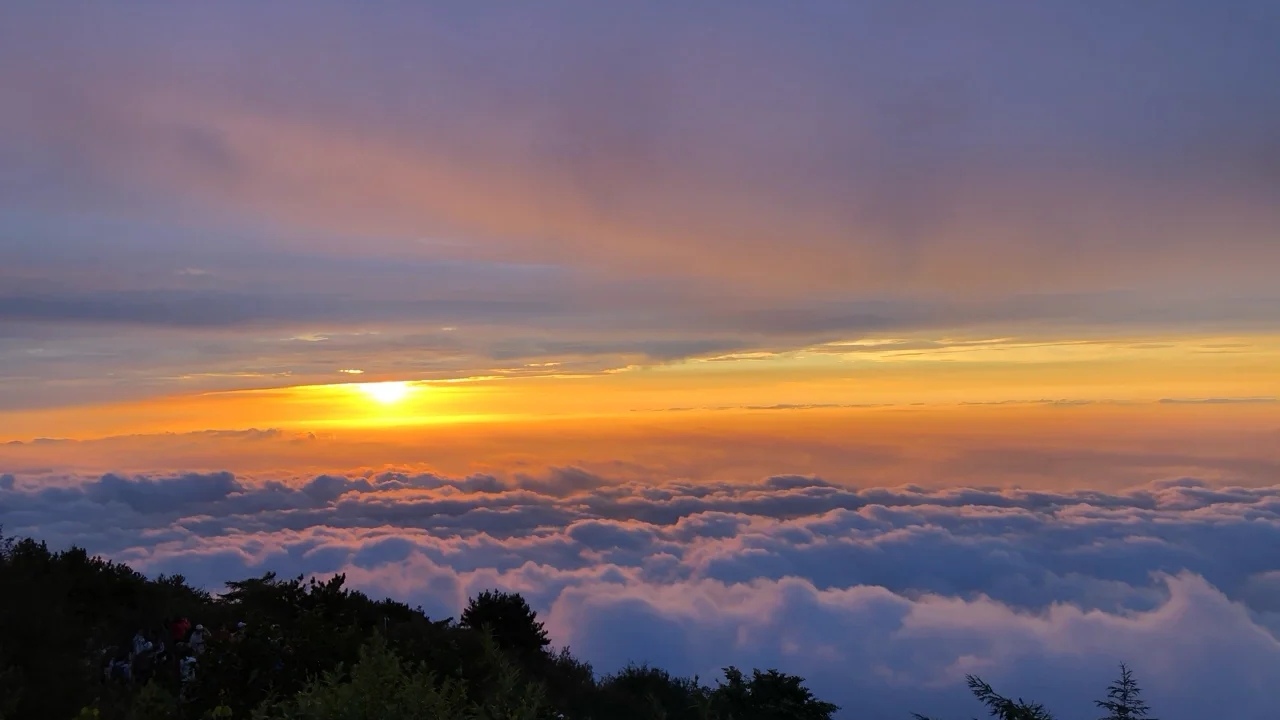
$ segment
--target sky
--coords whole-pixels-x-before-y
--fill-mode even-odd
[[[523,592],[547,619],[552,637],[608,673],[632,659],[707,678],[729,663],[794,671],[855,717],[971,714],[962,681],[968,671],[1081,720],[1121,660],[1133,666],[1163,720],[1199,719],[1229,699],[1237,718],[1263,718],[1280,671],[1280,84],[1280,5],[1266,1],[1130,3],[1014,2],[549,2],[498,7],[462,2],[7,3],[0,7],[0,527],[86,548],[152,573],[177,571],[208,587],[261,572],[347,574],[353,585],[455,617],[468,594],[490,586]]]

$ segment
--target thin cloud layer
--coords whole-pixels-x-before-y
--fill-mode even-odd
[[[532,475],[454,477],[402,472],[321,475],[301,480],[213,473],[79,478],[13,474],[0,475],[0,521],[8,534],[33,533],[59,546],[75,542],[151,573],[180,573],[205,587],[269,570],[284,574],[345,572],[358,587],[421,604],[435,616],[456,615],[468,595],[494,585],[523,592],[546,617],[553,636],[607,672],[630,660],[657,662],[678,672],[710,676],[722,664],[777,665],[810,678],[823,696],[874,717],[893,717],[911,710],[957,716],[970,711],[961,689],[963,674],[974,671],[1015,692],[1049,702],[1066,718],[1089,718],[1083,699],[1097,694],[1120,659],[1137,667],[1161,716],[1173,720],[1205,717],[1228,696],[1238,718],[1262,718],[1270,711],[1269,688],[1280,679],[1280,486],[1232,487],[1188,479],[1155,482],[1121,492],[912,487],[850,488],[807,476],[774,476],[757,483],[616,482],[573,467]]]
[[[65,201],[86,194],[106,208],[163,208],[166,200],[209,212],[232,211],[242,226],[288,227],[333,250],[357,238],[385,250],[461,237],[466,253],[683,274],[766,281],[777,287],[829,290],[847,284],[973,291],[993,283],[1060,290],[1135,281],[1124,275],[1140,269],[1148,282],[1211,273],[1215,284],[1235,279],[1273,251],[1265,240],[1274,223],[1274,122],[1280,102],[1264,70],[1274,59],[1275,14],[1253,2],[1212,10],[1179,1],[1158,14],[1135,8],[1102,18],[1079,7],[1003,9],[962,5],[929,8],[818,3],[804,9],[752,8],[733,13],[652,6],[585,7],[578,2],[478,14],[450,3],[360,14],[326,4],[264,9],[241,3],[182,13],[16,12],[6,37],[10,85],[29,99],[6,123],[26,147],[16,158],[41,173],[19,188],[24,199]],[[1228,274],[1201,266],[1207,231],[1237,252]],[[127,163],[142,194],[111,192],[119,169]]]
[[[755,3],[724,9],[657,4],[556,2],[484,11],[451,2],[402,4],[356,14],[341,3],[220,3],[215,7],[52,10],[38,3],[7,9],[0,32],[0,378],[0,407],[150,395],[174,376],[199,376],[198,389],[227,385],[233,371],[274,385],[320,372],[308,351],[277,345],[281,337],[343,333],[361,338],[325,351],[327,373],[388,354],[396,346],[465,375],[497,361],[581,354],[585,371],[715,353],[782,350],[873,334],[997,327],[1004,336],[1032,327],[1075,338],[1115,327],[1177,332],[1230,325],[1272,329],[1280,312],[1271,270],[1280,262],[1277,144],[1280,98],[1268,68],[1278,65],[1277,16],[1266,1],[1208,6],[1180,1],[1101,14],[1068,2],[997,8],[983,3],[810,2],[801,8]],[[442,326],[461,329],[460,351],[434,337]],[[420,377],[425,368],[401,362],[386,373]],[[101,340],[124,329],[137,344]]]

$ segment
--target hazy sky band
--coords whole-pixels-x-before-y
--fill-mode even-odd
[[[179,358],[193,342],[225,347],[228,364],[283,366],[314,381],[299,355],[261,345],[267,337],[379,330],[422,337],[455,326],[477,374],[492,357],[560,343],[611,364],[617,347],[643,364],[732,351],[793,350],[820,342],[909,333],[1023,335],[1033,330],[1071,340],[1122,326],[1130,335],[1199,335],[1228,323],[1261,333],[1280,319],[1274,276],[1280,254],[1280,99],[1267,69],[1279,62],[1276,7],[1265,2],[1091,8],[1083,4],[814,3],[797,6],[550,3],[481,13],[463,3],[385,4],[355,12],[336,4],[225,4],[179,11],[164,4],[6,7],[0,34],[0,351],[6,396],[32,386],[25,351],[41,348],[62,358],[60,371],[85,383],[85,399],[151,395],[145,377],[213,371],[204,357]],[[156,359],[130,365],[143,379],[107,391],[90,381],[121,366],[126,351],[77,352],[77,339],[121,328],[142,328]],[[448,344],[407,342],[407,352],[435,358],[452,353]],[[217,332],[229,329],[267,334],[233,340]],[[349,366],[338,352],[328,373]],[[348,360],[368,354],[350,341]]]

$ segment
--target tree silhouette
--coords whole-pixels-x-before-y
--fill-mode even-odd
[[[322,674],[298,693],[272,710],[285,720],[335,720],[360,717],[376,717],[382,720],[418,720],[424,718],[474,718],[475,714],[459,681],[449,679],[441,680],[422,669],[406,663],[392,652],[381,638],[375,637],[360,650],[358,662],[348,672],[341,666]]]
[[[1000,720],[1054,720],[1053,716],[1043,705],[1036,703],[1029,703],[1021,699],[1014,700],[996,693],[991,685],[976,676],[968,675],[966,679],[968,687],[975,697],[987,707],[991,716]],[[915,720],[930,720],[925,716],[913,713]]]
[[[213,720],[217,718],[335,720],[363,717],[468,720],[828,720],[837,708],[814,697],[801,678],[773,670],[744,672],[731,667],[715,689],[656,668],[632,666],[601,680],[566,648],[552,654],[546,630],[526,601],[518,594],[489,590],[472,599],[458,622],[430,620],[423,611],[391,600],[377,601],[346,586],[342,574],[327,579],[281,578],[272,573],[230,582],[218,596],[188,585],[183,576],[148,578],[126,566],[95,557],[78,547],[55,552],[39,541],[0,536],[0,588],[4,588],[0,627],[0,720]],[[205,625],[210,632],[190,678],[181,673],[185,644],[172,639],[166,618],[180,617]],[[139,630],[156,639],[164,655],[130,657],[131,640]],[[136,672],[108,672],[112,660]]]
[[[772,670],[765,672],[753,670],[749,681],[739,668],[731,666],[724,669],[725,680],[711,693],[710,706],[712,717],[730,720],[828,720],[840,708],[833,704],[818,700],[803,684],[802,678]]]
[[[1020,698],[1016,701],[1000,695],[987,683],[976,676],[966,676],[968,686],[977,699],[989,708],[991,715],[1002,720],[1053,720],[1053,716],[1039,703],[1027,703]]]
[[[537,614],[520,594],[494,590],[483,592],[471,600],[461,616],[460,623],[463,627],[478,630],[489,629],[498,647],[523,659],[529,659],[540,654],[551,643],[542,623],[537,620]]]
[[[608,717],[614,720],[699,720],[701,711],[707,701],[708,690],[698,684],[696,679],[674,677],[664,670],[643,665],[629,665],[620,671],[601,680],[599,692],[599,710],[596,717]]]
[[[1120,663],[1120,677],[1108,687],[1107,699],[1095,701],[1096,706],[1107,711],[1107,715],[1099,720],[1157,720],[1149,715],[1150,708],[1140,697],[1141,691],[1131,671],[1125,664]]]

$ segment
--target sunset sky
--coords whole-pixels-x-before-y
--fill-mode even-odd
[[[868,717],[966,713],[962,676],[973,669],[1047,701],[1093,692],[1122,658],[1138,669],[1163,720],[1197,720],[1214,705],[1188,688],[1218,678],[1241,697],[1239,718],[1263,717],[1280,670],[1280,3],[1262,1],[1137,3],[1025,2],[316,2],[7,3],[0,11],[0,524],[5,531],[83,545],[151,572],[179,572],[208,586],[266,571],[348,574],[360,587],[454,616],[470,591],[495,585],[528,593],[559,645],[570,644],[607,672],[631,658],[705,676],[727,663],[779,666]]]

